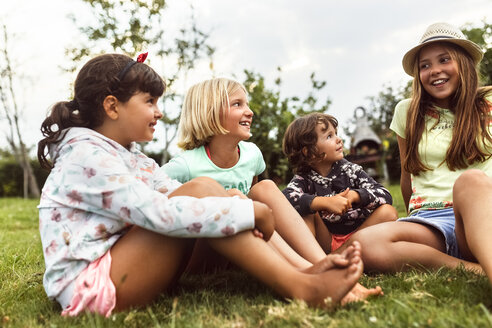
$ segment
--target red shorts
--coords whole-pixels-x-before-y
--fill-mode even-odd
[[[352,232],[350,233],[345,235],[331,234],[332,238],[331,243],[331,252],[335,251],[337,249],[345,243],[351,236],[354,232]]]

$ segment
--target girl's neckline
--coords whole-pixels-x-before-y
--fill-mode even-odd
[[[205,151],[207,155],[207,156],[212,163],[218,167],[221,168],[221,167],[216,165],[212,159],[209,145],[207,144],[205,145],[204,146]],[[232,169],[232,167],[236,166],[239,161],[240,157],[240,148],[238,144],[237,149],[237,151],[239,156],[238,157],[238,162],[231,167]]]

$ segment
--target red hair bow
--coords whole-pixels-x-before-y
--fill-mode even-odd
[[[144,53],[139,54],[136,61],[140,63],[143,63],[146,59],[148,55],[148,52]]]

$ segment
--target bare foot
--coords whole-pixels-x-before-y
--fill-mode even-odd
[[[353,290],[359,279],[363,271],[363,266],[362,261],[360,258],[360,250],[356,249],[348,259],[349,265],[344,268],[333,268],[322,273],[313,275],[313,277],[315,284],[311,290],[311,294],[302,297],[309,305],[319,307],[330,308],[341,303],[341,302],[347,294]]]
[[[369,289],[363,286],[359,283],[358,282],[348,294],[343,297],[340,303],[343,305],[352,302],[364,301],[366,299],[370,296],[380,296],[384,295],[384,293],[381,288],[380,286],[374,287],[376,288],[371,288]]]
[[[301,271],[305,273],[316,274],[324,272],[334,268],[346,268],[350,263],[351,259],[354,259],[356,261],[360,260],[360,250],[361,248],[359,243],[356,241],[349,246],[340,254],[336,254],[332,253],[327,255],[324,259],[314,264],[310,267]]]

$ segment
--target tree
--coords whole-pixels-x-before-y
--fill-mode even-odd
[[[9,51],[9,36],[6,25],[2,25],[2,30],[3,42],[0,42],[0,97],[2,112],[2,118],[7,122],[8,130],[4,131],[6,138],[16,162],[21,166],[23,173],[23,195],[25,199],[29,196],[40,197],[40,190],[33,172],[28,152],[29,151],[24,142],[21,133],[20,122],[22,111],[19,107],[14,85],[16,77],[15,72]]]
[[[484,56],[481,62],[480,67],[480,72],[482,76],[482,81],[484,85],[492,85],[492,24],[489,24],[484,21],[482,21],[483,26],[479,27],[474,27],[470,24],[465,25],[462,30],[468,39],[476,43],[484,49],[485,49]]]
[[[168,89],[162,99],[162,106],[165,110],[161,121],[164,126],[164,146],[162,163],[168,162],[169,156],[168,148],[176,136],[176,127],[179,120],[179,111],[183,97],[174,87],[177,81],[182,78],[186,78],[188,72],[194,69],[198,60],[212,57],[215,49],[208,44],[208,34],[198,28],[194,19],[192,6],[190,21],[179,28],[177,37],[171,37],[171,33],[166,32],[165,22],[166,0],[143,1],[101,0],[81,0],[89,5],[96,22],[89,25],[85,24],[80,25],[76,16],[72,16],[74,23],[80,26],[79,29],[86,38],[81,45],[67,48],[66,53],[73,61],[74,65],[67,69],[71,71],[75,70],[77,63],[89,56],[105,52],[122,52],[134,57],[139,51],[150,50],[151,54],[149,61],[161,63]]]
[[[288,161],[282,150],[282,141],[284,133],[287,127],[296,117],[311,112],[323,112],[327,111],[331,101],[328,98],[323,104],[318,104],[318,92],[324,88],[326,84],[324,81],[317,81],[313,72],[310,77],[312,89],[303,100],[296,96],[283,98],[281,97],[279,89],[281,84],[281,79],[277,78],[274,83],[275,85],[274,89],[267,88],[264,77],[261,74],[246,70],[244,72],[246,76],[244,84],[249,93],[249,102],[251,110],[255,113],[252,126],[253,135],[250,141],[255,143],[262,151],[267,167],[262,177],[269,178],[279,183],[288,181],[290,176]]]

